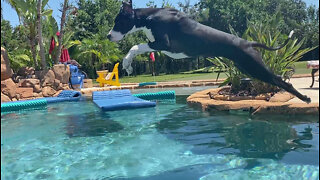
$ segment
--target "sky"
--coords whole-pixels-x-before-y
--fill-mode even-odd
[[[2,0],[1,0],[1,4],[3,12],[3,18],[6,20],[10,21],[10,24],[14,27],[18,25],[19,24],[18,17],[16,13],[7,3]],[[57,21],[59,25],[60,23],[61,12],[59,10],[64,0],[49,0],[48,5],[49,9],[53,9],[53,16]],[[135,8],[141,8],[145,7],[146,3],[150,1],[148,0],[133,0],[133,4]],[[302,0],[306,2],[308,6],[311,5],[316,5],[316,7],[319,7],[319,1],[317,0]],[[183,2],[186,0],[169,0],[169,2],[176,6],[178,2]],[[158,6],[159,8],[160,4],[161,6],[162,0],[154,0]],[[76,0],[68,0],[74,5],[76,5]],[[199,0],[190,0],[190,3],[193,4]]]

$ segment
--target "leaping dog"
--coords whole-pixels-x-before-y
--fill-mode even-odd
[[[134,69],[131,66],[133,58],[137,55],[149,52],[160,51],[174,59],[180,59],[200,56],[207,57],[225,57],[233,61],[238,69],[244,73],[267,83],[280,87],[294,95],[305,102],[310,103],[311,99],[301,94],[290,84],[283,81],[281,77],[274,75],[265,65],[262,60],[261,54],[253,48],[263,48],[269,50],[277,50],[285,46],[293,34],[293,30],[290,34],[289,37],[283,46],[276,48],[271,48],[257,42],[251,42],[235,36],[201,24],[189,18],[183,13],[177,10],[170,8],[151,8],[133,9],[132,4],[132,0],[128,3],[124,1],[120,11],[115,20],[115,25],[108,35],[108,39],[115,42],[119,41],[129,34],[143,29],[150,42],[145,44],[141,44],[133,46],[123,60],[123,67],[130,75]]]

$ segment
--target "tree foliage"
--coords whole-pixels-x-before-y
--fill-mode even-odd
[[[226,32],[230,32],[229,26],[233,27],[234,33],[243,34],[248,31],[248,21],[257,24],[263,24],[263,27],[270,24],[273,16],[278,13],[280,14],[276,29],[273,31],[278,33],[277,38],[280,42],[291,30],[295,30],[295,36],[299,41],[299,45],[303,49],[310,48],[319,45],[319,9],[313,6],[307,7],[305,3],[301,0],[199,0],[195,5],[191,5],[189,0],[184,0],[177,4],[173,4],[166,0],[162,0],[159,7],[175,7],[184,12],[191,18],[202,23],[212,27]],[[94,70],[108,69],[112,71],[113,63],[120,61],[133,45],[149,42],[143,32],[137,32],[127,36],[121,41],[117,45],[106,40],[108,32],[111,30],[114,24],[114,20],[120,9],[121,5],[121,0],[77,0],[76,9],[68,9],[66,14],[65,35],[62,42],[63,46],[67,47],[72,58],[78,60],[82,64],[85,71],[92,72],[92,79],[95,75]],[[37,53],[38,49],[36,25],[36,9],[37,0],[6,0],[16,11],[19,16],[22,26],[11,27],[8,21],[1,19],[1,45],[7,49],[11,57],[19,57],[12,60],[17,62],[15,67],[36,64],[39,60]],[[210,65],[205,58],[181,60],[174,60],[157,52],[156,57],[156,69],[157,73],[173,73],[205,67]],[[51,38],[54,37],[56,42],[58,41],[56,34],[58,27],[56,20],[51,15],[52,11],[44,7],[48,0],[42,0],[42,12],[44,15],[42,18],[43,40],[47,64],[52,65],[53,61],[51,56],[48,52],[50,45]],[[139,67],[140,64],[147,66],[137,73],[150,73],[152,64],[147,53],[134,58],[135,66]],[[318,48],[308,55],[307,59],[318,59]],[[151,0],[146,5],[146,7],[157,7],[157,4]],[[250,40],[249,36],[243,38]],[[26,54],[30,58],[24,58]]]
[[[248,20],[255,23],[259,23],[268,24],[276,13],[279,12],[282,18],[279,20],[277,28],[282,34],[288,34],[291,30],[295,30],[295,34],[298,39],[307,38],[302,47],[305,48],[317,45],[319,41],[319,7],[317,10],[313,5],[307,8],[305,2],[301,0],[225,0],[200,0],[199,4],[200,20],[202,23],[223,31],[229,32],[229,24],[233,27],[238,34],[243,34],[247,28],[247,22]],[[319,58],[318,56],[313,58]]]

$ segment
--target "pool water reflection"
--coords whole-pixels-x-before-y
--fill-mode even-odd
[[[310,116],[257,116],[251,117],[247,114],[217,112],[213,113],[207,113],[190,107],[185,103],[186,96],[177,96],[177,102],[160,102],[155,108],[151,108],[112,112],[101,112],[92,102],[86,101],[75,103],[64,103],[51,106],[47,109],[17,113],[1,114],[1,177],[5,179],[109,179],[151,180],[180,179],[186,180],[197,179],[205,180],[210,179],[319,179],[319,130],[318,117]]]

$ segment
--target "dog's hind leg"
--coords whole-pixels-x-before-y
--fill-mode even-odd
[[[311,99],[308,97],[304,95],[303,95],[296,90],[292,85],[293,84],[288,83],[284,81],[283,81],[281,77],[275,76],[272,81],[273,81],[273,84],[277,86],[282,88],[288,92],[294,95],[300,99],[301,100],[307,103],[311,103]]]
[[[250,48],[238,54],[238,58],[242,60],[240,61],[236,61],[235,63],[240,70],[249,75],[264,82],[274,85],[281,88],[294,95],[303,101],[307,103],[311,103],[311,99],[304,95],[303,95],[296,90],[292,85],[284,81],[283,81],[281,77],[277,76],[266,67],[263,62],[260,53],[253,49]]]

